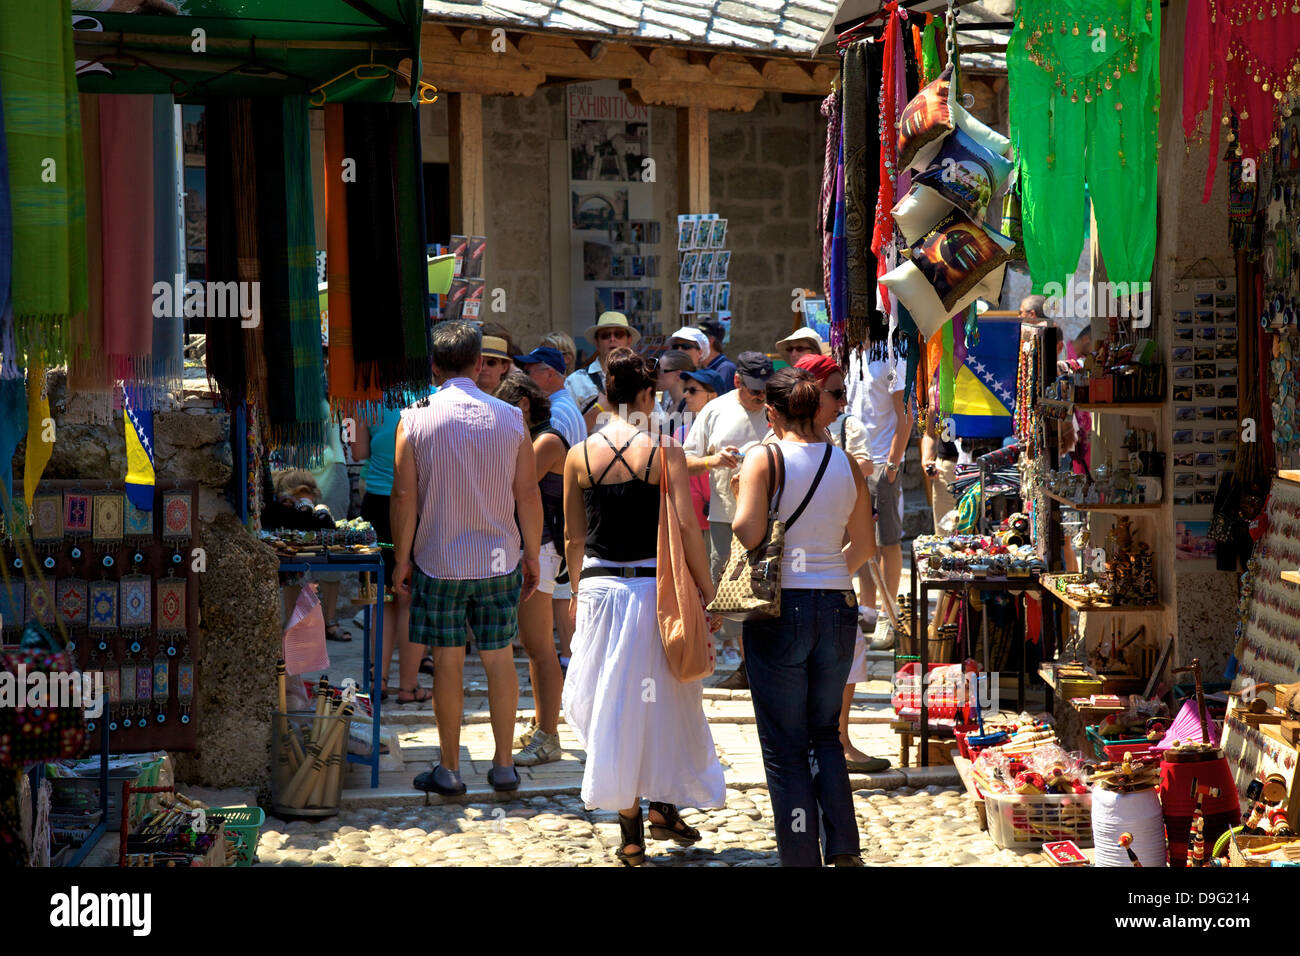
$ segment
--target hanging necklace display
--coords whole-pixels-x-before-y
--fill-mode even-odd
[[[192,499],[190,491],[177,489],[162,492],[163,518],[162,540],[175,549],[189,544],[192,536]]]
[[[120,547],[123,541],[124,497],[123,492],[110,489],[93,494],[93,509],[92,538],[95,548],[102,552],[111,552]]]
[[[128,495],[124,497],[124,537],[127,544],[136,547],[142,547],[151,544],[154,539],[154,513],[151,509],[147,511],[137,508],[130,499]]]
[[[51,578],[29,581],[26,590],[26,611],[25,620],[35,619],[40,624],[48,629],[54,626],[55,611],[54,582]]]
[[[169,678],[169,659],[160,647],[153,661],[152,680],[152,693],[155,715],[155,721],[159,724],[165,723],[170,693]]]
[[[68,490],[63,493],[63,537],[82,541],[90,536],[92,529],[92,495],[77,488]]]
[[[52,552],[61,545],[64,539],[63,526],[63,498],[58,492],[38,493],[33,497],[31,511],[31,539],[36,548],[47,553]]]
[[[195,668],[190,656],[188,639],[182,643],[182,656],[177,669],[177,700],[181,714],[180,722],[187,725],[190,721],[190,713],[193,697]]]

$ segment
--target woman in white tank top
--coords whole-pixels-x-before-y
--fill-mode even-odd
[[[826,442],[826,431],[815,423],[824,396],[808,371],[792,368],[779,370],[767,385],[767,408],[786,476],[777,514],[787,526],[782,563],[781,617],[744,623],[746,663],[777,832],[778,851],[783,866],[861,865],[860,849],[844,752],[839,739],[839,715],[844,686],[851,666],[857,626],[857,601],[852,589],[852,575],[875,551],[868,492],[860,473],[843,450]],[[759,446],[744,458],[732,531],[747,548],[757,547],[766,532],[769,508],[768,491],[773,463]],[[825,833],[824,846],[819,845],[819,829]]]

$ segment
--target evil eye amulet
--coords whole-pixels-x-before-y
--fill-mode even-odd
[[[139,563],[143,562],[144,558],[142,554],[137,551],[133,556],[133,560],[135,563]]]
[[[124,728],[128,728],[132,727],[132,719],[128,717],[123,719],[122,724]]]
[[[82,558],[82,553],[81,548],[75,547],[71,551],[71,557],[75,560]]]
[[[21,558],[15,558],[13,562],[13,567],[16,569],[21,569],[23,566],[23,562]]]
[[[174,646],[169,646],[166,651],[167,656],[171,657],[175,656],[176,650]]]
[[[158,713],[156,716],[156,721],[160,724],[165,723],[166,715],[162,713]]]
[[[105,555],[102,561],[103,567],[109,568],[114,565],[114,558],[110,555]]]
[[[187,724],[190,722],[190,718],[188,714],[186,714],[181,716],[180,721],[183,724]]]
[[[118,730],[118,725],[117,721],[111,721],[109,725],[109,729],[114,732]]]
[[[130,647],[132,653],[139,653],[141,649],[140,641],[133,641]]]
[[[56,564],[55,558],[52,556],[47,556],[43,562],[45,568],[49,569],[53,569]]]
[[[178,565],[183,561],[181,554],[177,552],[173,554],[172,559],[173,563]]]
[[[101,640],[98,644],[98,649],[101,651],[105,651],[107,648],[107,643],[105,640]]]

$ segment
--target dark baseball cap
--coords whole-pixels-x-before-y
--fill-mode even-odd
[[[764,391],[767,383],[774,371],[772,360],[763,353],[755,351],[747,351],[740,353],[736,360],[737,371],[745,387],[753,391]]]
[[[530,354],[514,357],[515,362],[522,365],[541,363],[545,364],[553,369],[562,376],[566,373],[566,362],[561,352],[553,348],[544,346],[534,349]]]
[[[713,319],[708,319],[697,322],[696,327],[703,331],[706,335],[715,339],[721,343],[725,336],[725,328],[721,322]]]
[[[722,394],[725,390],[724,383],[722,377],[718,372],[708,369],[702,369],[682,372],[682,377],[693,379],[716,394]]]

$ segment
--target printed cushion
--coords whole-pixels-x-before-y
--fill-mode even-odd
[[[1002,188],[1011,172],[1012,163],[979,144],[959,127],[945,138],[931,165],[925,171],[913,177],[913,182],[930,187],[976,222],[983,222],[994,194]]]
[[[897,145],[899,167],[909,168],[921,149],[934,141],[947,135],[955,127],[950,107],[952,69],[950,65],[932,82],[925,87],[908,103],[898,121]]]
[[[880,282],[894,293],[915,319],[919,331],[927,337],[939,329],[948,318],[964,309],[978,297],[997,302],[1012,241],[953,209],[911,246],[907,254],[909,259],[882,277]]]
[[[953,209],[953,205],[937,191],[925,185],[916,185],[893,207],[891,213],[906,243],[910,245],[927,232],[941,219]]]

